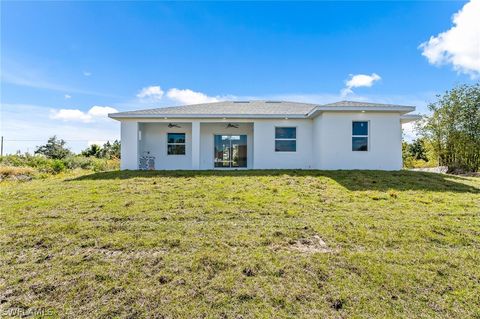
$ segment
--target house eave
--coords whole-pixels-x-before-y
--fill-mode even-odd
[[[351,107],[347,106],[343,107],[333,106],[318,106],[306,114],[185,114],[140,114],[118,113],[111,113],[107,116],[115,120],[134,119],[184,119],[188,118],[197,119],[303,119],[316,117],[323,112],[392,112],[399,113],[402,115],[414,111],[415,107],[408,106],[402,107],[379,107],[375,106],[369,107],[368,106],[362,107]]]
[[[197,119],[303,119],[307,118],[307,115],[297,114],[232,114],[132,114],[112,113],[107,116],[115,120],[129,119],[184,119],[188,118]]]
[[[422,116],[417,114],[410,114],[408,115],[404,115],[400,117],[401,124],[404,124],[417,121],[422,119]]]

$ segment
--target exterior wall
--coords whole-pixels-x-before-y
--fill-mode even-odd
[[[167,123],[139,123],[139,129],[141,132],[141,140],[139,143],[139,156],[146,155],[148,151],[150,155],[155,157],[155,168],[158,170],[185,169],[192,169],[192,127],[191,123],[174,123],[179,125],[181,128],[169,128]],[[167,155],[167,133],[186,133],[186,151],[185,155]]]
[[[138,158],[148,152],[155,157],[155,169],[213,169],[214,153],[214,134],[247,135],[247,168],[262,169],[363,169],[396,170],[402,169],[400,113],[365,112],[324,112],[314,119],[239,119],[231,122],[239,125],[239,128],[226,128],[227,120],[187,119],[178,121],[163,119],[133,120],[126,119],[121,121],[121,133],[122,151],[121,169],[138,169]],[[297,127],[297,152],[275,152],[275,128],[280,126]],[[352,121],[369,121],[369,150],[365,152],[352,152]],[[167,155],[167,133],[186,133],[186,155]],[[181,128],[167,128],[170,122],[180,124]],[[141,131],[141,140],[139,141],[137,130]]]
[[[310,119],[290,119],[286,120],[255,120],[254,125],[254,162],[253,167],[256,169],[312,169],[313,165],[312,160],[313,156],[312,149],[312,125],[313,121]],[[296,152],[275,152],[275,127],[282,127],[280,126],[296,127]]]
[[[401,141],[402,141],[401,132],[400,115],[395,113],[375,113],[371,112],[361,113],[354,113],[326,112],[314,119],[315,135],[314,148],[318,149],[315,159],[316,168],[329,170],[340,169],[366,169],[389,170],[400,170],[402,166]],[[369,149],[365,152],[356,152],[352,151],[352,121],[369,121]]]
[[[247,135],[247,168],[253,168],[254,149],[253,146],[253,123],[235,123],[239,128],[226,128],[227,123],[201,123],[200,130],[200,169],[214,169],[214,135],[218,134],[227,135]]]
[[[138,123],[133,121],[122,121],[121,124],[121,169],[123,170],[127,169],[134,170],[138,169]]]

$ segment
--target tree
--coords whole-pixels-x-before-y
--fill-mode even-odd
[[[82,155],[88,157],[92,156],[97,157],[101,157],[102,153],[102,149],[99,145],[95,144],[92,144],[86,149],[81,152]]]
[[[402,156],[403,166],[407,168],[411,168],[414,166],[413,161],[414,161],[412,156],[409,150],[411,144],[407,143],[409,142],[402,141]]]
[[[70,150],[65,147],[66,141],[62,139],[58,139],[54,136],[50,137],[45,145],[39,146],[36,149],[34,153],[37,154],[42,154],[48,158],[55,159],[62,159],[72,154]]]
[[[121,155],[121,145],[119,141],[117,140],[116,140],[112,143],[111,147],[110,152],[111,157],[115,158],[120,159]]]
[[[103,146],[102,151],[102,155],[101,157],[110,159],[115,158],[117,159],[120,158],[120,142],[116,140],[112,143],[111,144],[108,140]]]
[[[412,144],[408,144],[407,152],[416,160],[423,160],[428,162],[429,160],[427,156],[427,152],[425,144],[425,140],[421,138],[417,138],[419,139],[414,140]]]
[[[98,158],[112,159],[115,158],[117,159],[120,158],[120,142],[116,140],[112,143],[111,144],[108,140],[101,148],[99,145],[93,144],[86,149],[81,152],[82,155],[87,157],[94,156]]]
[[[454,171],[458,169],[466,171],[479,171],[480,165],[480,82],[472,85],[460,85],[438,97],[437,101],[428,105],[428,109],[433,113],[423,119],[419,126],[420,133],[431,142],[434,151],[439,160],[439,165],[448,166],[449,171]]]

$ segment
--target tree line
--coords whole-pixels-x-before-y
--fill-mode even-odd
[[[57,138],[56,136],[53,136],[48,139],[47,144],[39,146],[35,149],[34,154],[39,154],[51,159],[63,159],[68,157],[74,155],[72,151],[67,148],[65,140]],[[88,147],[80,153],[82,156],[89,157],[93,157],[107,159],[120,159],[120,142],[116,139],[112,144],[108,141],[101,146],[99,145],[93,144]]]

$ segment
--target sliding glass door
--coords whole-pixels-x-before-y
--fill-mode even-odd
[[[247,135],[215,135],[214,140],[215,147],[214,162],[214,167],[219,168],[236,168],[247,167]]]

